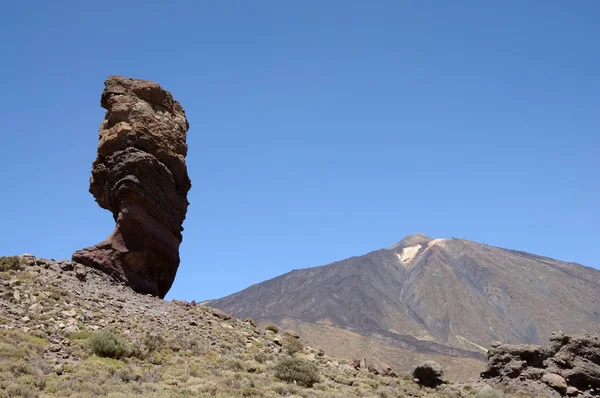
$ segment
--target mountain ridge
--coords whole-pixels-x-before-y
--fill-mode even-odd
[[[294,270],[220,299],[208,301],[209,305],[243,316],[250,316],[259,320],[301,322],[312,324],[325,324],[393,344],[408,350],[477,358],[482,358],[491,341],[499,340],[514,343],[539,343],[548,338],[553,330],[584,331],[600,327],[600,271],[574,263],[456,238],[434,239],[420,233],[408,236],[386,249],[381,249],[328,264]]]

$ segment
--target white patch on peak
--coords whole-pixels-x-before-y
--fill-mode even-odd
[[[435,245],[443,245],[443,243],[448,239],[435,239],[428,242],[428,248],[429,248]]]
[[[398,257],[402,264],[407,265],[412,261],[422,246],[419,243],[418,245],[412,246],[407,247],[403,248],[401,253],[395,253]]]

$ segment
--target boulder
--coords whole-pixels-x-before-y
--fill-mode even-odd
[[[87,276],[87,272],[85,268],[86,267],[81,264],[77,264],[77,262],[74,267],[75,274],[78,279],[82,281],[85,281]]]
[[[556,373],[545,373],[540,380],[552,388],[562,393],[566,393],[567,387],[568,387],[564,378]]]
[[[74,262],[96,268],[129,285],[136,292],[153,295],[163,298],[171,287],[180,262],[179,249],[182,239],[182,225],[188,208],[187,193],[191,186],[185,162],[187,152],[186,135],[189,125],[182,107],[168,92],[153,82],[111,75],[106,81],[100,105],[107,110],[105,117],[100,126],[98,152],[92,166],[92,176],[90,180],[90,191],[100,206],[112,213],[117,226],[106,240],[93,246],[75,252],[72,258]]]
[[[225,312],[219,309],[212,309],[212,315],[222,320],[227,320],[231,319],[231,316]]]
[[[418,380],[418,384],[422,386],[431,387],[436,387],[446,382],[443,370],[441,366],[437,363],[433,361],[425,361],[419,365],[414,369],[413,374],[414,379]]]

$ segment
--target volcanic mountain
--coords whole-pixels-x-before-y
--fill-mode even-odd
[[[401,367],[412,365],[420,354],[459,359],[483,360],[488,347],[495,340],[513,343],[540,343],[547,340],[554,330],[578,333],[600,329],[600,271],[574,263],[564,262],[523,252],[496,247],[461,239],[433,239],[421,234],[408,236],[393,246],[322,266],[295,270],[223,298],[211,301],[209,305],[242,317],[248,316],[264,322],[273,322],[298,329],[312,344],[345,357],[363,355]]]

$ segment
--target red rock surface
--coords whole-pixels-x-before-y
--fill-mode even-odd
[[[111,76],[106,80],[100,106],[108,110],[100,127],[98,153],[92,167],[92,176],[90,180],[90,191],[100,206],[112,212],[116,223],[115,230],[105,241],[73,253],[73,261],[96,268],[131,286],[135,291],[164,297],[173,283],[179,264],[179,249],[182,239],[182,224],[185,218],[188,204],[187,193],[191,186],[185,162],[187,152],[186,135],[189,125],[182,107],[168,92],[153,82],[116,76]]]

